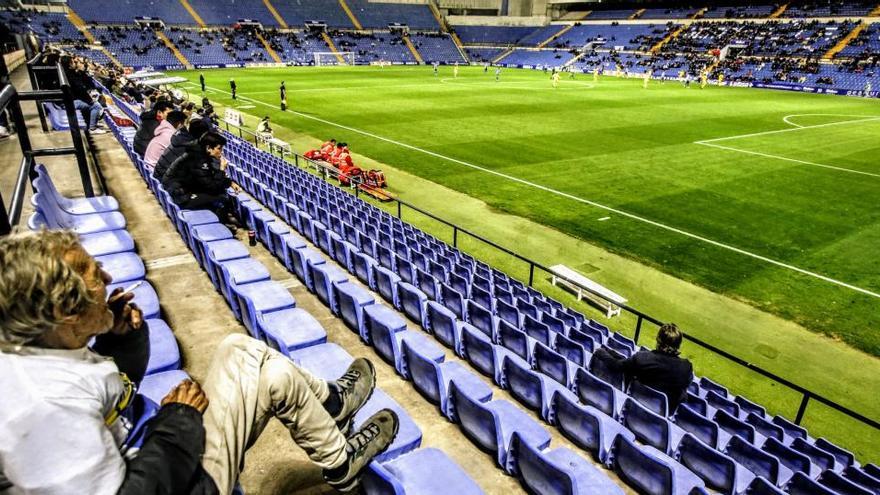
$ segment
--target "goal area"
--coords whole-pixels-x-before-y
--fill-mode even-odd
[[[314,58],[315,66],[355,65],[355,57],[353,52],[313,52]]]

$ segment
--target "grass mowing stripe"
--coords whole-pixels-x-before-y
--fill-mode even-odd
[[[286,112],[385,142],[490,174],[562,197],[598,208],[681,235],[770,264],[793,271],[876,298],[880,298],[880,293],[863,288],[808,270],[717,241],[616,208],[608,206],[511,175],[440,154],[366,131],[327,120],[322,118],[288,109]],[[275,109],[274,105],[255,99],[240,95],[239,99],[256,103]],[[753,136],[804,129],[809,127],[804,127],[747,135]],[[218,92],[232,94],[216,88],[211,88]],[[870,175],[876,175],[864,172],[850,171]],[[695,144],[708,144],[707,140]],[[880,118],[862,119],[865,120],[880,120]],[[841,123],[850,123],[858,121],[847,121]],[[822,127],[832,124],[813,126]]]
[[[782,156],[747,150],[740,149],[721,145],[714,144],[710,142],[696,142],[695,144],[712,147],[719,149],[732,151],[749,154],[762,157],[786,161],[835,170],[847,173],[851,173],[880,178],[880,174],[878,174],[829,165],[796,159]],[[805,129],[808,127],[800,127],[797,129]]]

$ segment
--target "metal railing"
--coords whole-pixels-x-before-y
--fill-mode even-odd
[[[16,130],[22,154],[21,162],[8,209],[0,195],[0,235],[7,235],[12,228],[20,223],[26,188],[29,181],[36,179],[35,164],[38,157],[75,155],[83,190],[87,197],[95,196],[85,148],[85,144],[80,129],[69,83],[60,63],[53,66],[40,67],[39,70],[56,70],[60,85],[59,89],[36,89],[32,91],[19,91],[11,84],[7,84],[0,88],[0,112],[8,110]],[[34,101],[40,110],[43,102],[58,102],[64,105],[68,119],[73,146],[69,147],[33,149],[21,105],[22,101]]]
[[[458,249],[460,236],[468,236],[528,266],[528,285],[533,288],[536,278],[536,271],[540,271],[573,284],[597,297],[602,299],[635,317],[634,342],[638,345],[645,322],[660,327],[664,322],[628,305],[611,300],[606,296],[590,288],[582,286],[575,281],[554,272],[548,267],[499,244],[483,236],[396,197],[391,198],[396,204],[396,215],[398,219],[403,220],[404,207],[410,209],[452,229],[452,246]],[[880,430],[880,422],[865,416],[819,394],[766,370],[761,367],[691,335],[683,334],[684,339],[724,359],[758,374],[799,394],[801,398],[794,422],[799,425],[803,422],[809,403],[815,401],[828,407],[876,430]],[[319,170],[332,168],[294,153],[293,165],[301,167],[303,163]],[[227,132],[231,125],[238,130],[239,137],[244,138],[244,134],[253,135],[256,144],[256,134],[233,124],[226,123]],[[325,171],[320,174],[325,180],[331,175]],[[360,190],[354,186],[355,191]]]

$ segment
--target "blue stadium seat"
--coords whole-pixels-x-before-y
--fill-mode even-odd
[[[665,418],[648,409],[641,403],[629,397],[625,402],[621,414],[622,422],[629,430],[633,432],[641,443],[651,446],[671,456],[677,448],[681,438],[685,435],[685,431]]]
[[[454,313],[459,320],[464,320],[466,308],[465,305],[465,297],[463,293],[446,284],[441,284],[441,298],[444,306]]]
[[[613,467],[623,480],[632,486],[640,493],[651,495],[690,495],[694,489],[704,489],[705,485],[702,480],[690,471],[669,457],[654,448],[646,446],[642,447],[623,436],[618,436],[614,443]]]
[[[845,478],[833,470],[830,470],[823,473],[818,481],[821,485],[831,490],[840,495],[875,495],[875,492],[871,490]]]
[[[411,284],[401,281],[397,286],[400,309],[413,321],[417,323],[424,328],[429,329],[426,316],[426,307],[428,299],[423,292]]]
[[[475,368],[482,373],[493,378],[494,382],[505,389],[506,385],[502,364],[505,357],[520,361],[523,367],[528,368],[529,364],[503,347],[493,344],[489,338],[479,330],[468,324],[464,324],[461,329],[462,337],[463,357]]]
[[[525,361],[532,362],[533,352],[536,342],[525,334],[526,333],[513,327],[505,321],[500,321],[498,325],[498,341],[500,345],[517,355]]]
[[[521,437],[521,441],[542,450],[550,444],[550,434],[539,424],[516,406],[505,400],[495,400],[483,403],[476,397],[470,396],[453,382],[450,386],[450,396],[461,427],[465,434],[482,448],[496,454],[496,461],[507,473],[514,474],[516,469],[516,453],[510,450],[512,436],[517,432]]]
[[[339,315],[339,307],[333,288],[335,284],[344,284],[349,283],[347,274],[337,267],[326,263],[322,263],[317,265],[311,264],[308,266],[314,285],[313,291],[322,302],[329,307],[333,314]]]
[[[289,356],[292,351],[327,342],[327,334],[319,322],[308,312],[299,308],[290,308],[268,313],[260,314],[257,319],[258,326],[267,343],[272,347],[284,354]]]
[[[438,362],[435,358],[423,354],[405,338],[402,342],[403,360],[417,390],[431,401],[439,406],[441,412],[452,421],[458,421],[454,408],[449,400],[449,385],[454,381],[465,394],[482,402],[490,401],[493,395],[491,387],[461,364],[453,361]]]
[[[496,318],[488,308],[479,304],[474,300],[468,300],[467,305],[467,322],[469,323],[489,337],[493,342],[497,342],[496,325]]]
[[[452,348],[456,355],[463,356],[463,351],[461,343],[461,325],[454,313],[437,302],[429,301],[426,307],[426,317],[428,325],[437,340],[447,347]]]
[[[844,469],[843,474],[844,478],[870,490],[876,494],[874,495],[880,494],[880,479],[869,474],[862,469],[855,465],[851,465]]]
[[[143,262],[139,256],[133,252],[125,252],[93,257],[95,261],[101,263],[103,270],[112,276],[113,282],[120,283],[143,279],[145,276],[145,267]]]
[[[633,441],[636,437],[621,424],[609,416],[591,406],[580,404],[567,394],[556,394],[552,399],[555,421],[563,435],[580,447],[590,452],[596,460],[607,466],[611,464],[611,451],[614,440],[619,434]]]
[[[149,319],[158,318],[160,313],[160,306],[158,297],[152,285],[144,279],[141,284],[131,291],[134,295],[133,302],[137,304],[138,308],[142,311],[144,319]],[[118,288],[122,288],[123,290],[129,286],[130,282],[124,282],[120,283],[112,283],[107,286],[107,291],[108,295]]]
[[[146,370],[146,374],[150,374],[179,369],[181,364],[179,348],[172,331],[168,325],[161,319],[149,319],[145,321],[149,330],[149,335],[150,351]]]
[[[780,487],[785,485],[794,473],[790,469],[781,463],[779,459],[775,456],[758,448],[739,436],[732,436],[724,451],[724,453],[751,471],[757,476],[762,477],[776,486]]]
[[[545,495],[590,495],[594,494],[613,495],[623,495],[623,490],[612,481],[607,475],[570,449],[563,447],[543,451],[521,440],[519,434],[513,434],[511,450],[515,454],[520,479],[530,492]]]
[[[771,437],[783,442],[786,443],[784,431],[781,427],[771,422],[764,416],[760,416],[751,412],[745,416],[745,422],[753,426],[757,432],[766,437]]]
[[[796,472],[786,487],[786,492],[790,495],[841,495],[822,485],[802,472]]]
[[[841,472],[848,467],[855,464],[855,458],[854,454],[838,446],[824,438],[819,438],[814,443],[815,446],[833,454],[837,462],[837,466],[836,471]]]
[[[762,445],[765,439],[763,435],[759,434],[754,427],[723,410],[717,410],[713,418],[720,428],[733,435],[739,436],[754,445]],[[712,395],[714,392],[710,392]]]
[[[442,451],[433,448],[420,448],[384,463],[372,463],[363,476],[362,484],[365,495],[444,495],[448,494],[465,495],[480,495],[484,493],[475,482],[453,461]]]
[[[400,277],[389,269],[383,266],[375,266],[374,273],[377,292],[396,309],[400,309],[398,290],[398,284],[400,281]]]
[[[362,252],[358,252],[353,256],[352,261],[353,272],[360,281],[368,286],[372,290],[376,290],[376,285],[374,273],[374,270],[377,264],[373,258],[367,254]]]
[[[630,385],[628,392],[629,395],[648,409],[657,414],[664,417],[668,416],[668,400],[666,395],[662,392],[658,391],[635,380]]]
[[[531,316],[527,314],[523,317],[522,329],[528,336],[546,346],[552,346],[552,333],[547,325],[539,321]]]
[[[623,372],[614,370],[610,368],[606,360],[601,357],[600,354],[594,354],[588,367],[589,371],[598,378],[609,384],[618,390],[623,391],[624,389],[625,378]],[[605,348],[616,359],[623,359],[623,356]]]
[[[444,361],[445,357],[443,350],[434,344],[432,340],[421,332],[402,329],[397,325],[386,322],[380,324],[375,320],[371,320],[369,331],[370,340],[377,353],[393,365],[398,373],[406,379],[410,377],[402,351],[402,342],[407,341],[412,349],[424,356],[436,362],[440,363]]]
[[[93,256],[98,256],[123,252],[135,251],[134,241],[130,234],[125,230],[119,229],[87,234],[79,235],[80,243],[86,252]],[[32,231],[35,228],[31,227]],[[33,215],[38,216],[39,214]]]
[[[786,446],[781,442],[773,438],[769,438],[763,443],[762,450],[777,457],[782,464],[795,473],[802,472],[812,479],[817,478],[820,473],[819,468],[813,464],[808,456]]]
[[[309,266],[317,266],[325,263],[324,259],[320,253],[308,247],[302,248],[293,250],[288,253],[291,265],[294,273],[303,283],[303,284],[309,291],[314,292],[314,281]]]
[[[795,438],[789,447],[809,457],[812,463],[821,471],[836,469],[836,462],[834,456],[830,453],[800,438]]]
[[[707,486],[725,495],[737,495],[744,494],[751,483],[755,478],[754,474],[731,458],[699,440],[690,434],[686,434],[679,444],[675,457],[680,463],[704,480]]]
[[[620,417],[620,412],[627,397],[624,393],[584,369],[580,369],[576,371],[574,391],[575,390],[579,398],[583,403],[594,407],[609,416],[616,419]]]
[[[560,333],[556,335],[554,343],[554,350],[576,366],[581,367],[586,367],[591,359],[592,354],[584,349],[583,345],[572,340]]]
[[[718,424],[695,411],[687,404],[682,404],[677,410],[674,420],[678,426],[689,433],[696,438],[710,446],[723,451],[729,440],[731,435],[719,427]]]
[[[533,357],[536,370],[552,378],[566,388],[573,386],[576,370],[581,369],[561,355],[552,350],[552,349],[538,341],[534,346]]]
[[[161,404],[163,398],[182,381],[190,379],[189,375],[185,372],[181,370],[167,370],[169,371],[158,372],[145,376],[138,386],[138,394],[145,396],[156,404]]]
[[[347,279],[343,282],[333,282],[334,298],[339,309],[339,315],[348,326],[362,337],[366,334],[364,312],[367,307],[374,304],[375,301],[372,295],[366,290],[355,284],[349,283]]]
[[[263,339],[257,320],[260,315],[289,308],[294,308],[296,304],[294,299],[288,290],[275,281],[268,280],[240,285],[233,285],[231,288],[241,312],[241,319],[248,331],[254,338]]]
[[[548,376],[532,371],[524,361],[505,357],[502,361],[502,370],[509,390],[512,396],[527,407],[538,412],[541,418],[552,424],[554,420],[551,400],[556,393],[567,394],[574,398],[573,394],[563,386]]]
[[[249,257],[247,258],[235,259],[228,261],[216,263],[217,277],[221,282],[220,288],[222,293],[232,309],[237,318],[241,318],[241,310],[237,300],[233,291],[233,287],[239,285],[244,285],[257,282],[269,280],[269,273],[263,264],[256,260]]]

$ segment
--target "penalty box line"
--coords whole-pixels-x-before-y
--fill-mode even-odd
[[[717,247],[730,251],[779,267],[876,298],[880,299],[880,293],[863,288],[814,272],[726,244],[671,226],[612,207],[608,206],[511,175],[440,154],[362,130],[289,109],[285,112],[392,144],[430,156],[451,162],[549,193],[558,196],[607,211]],[[277,106],[244,96],[238,96],[240,100],[248,101],[277,110]],[[218,92],[231,95],[231,93],[215,88],[211,88]]]

